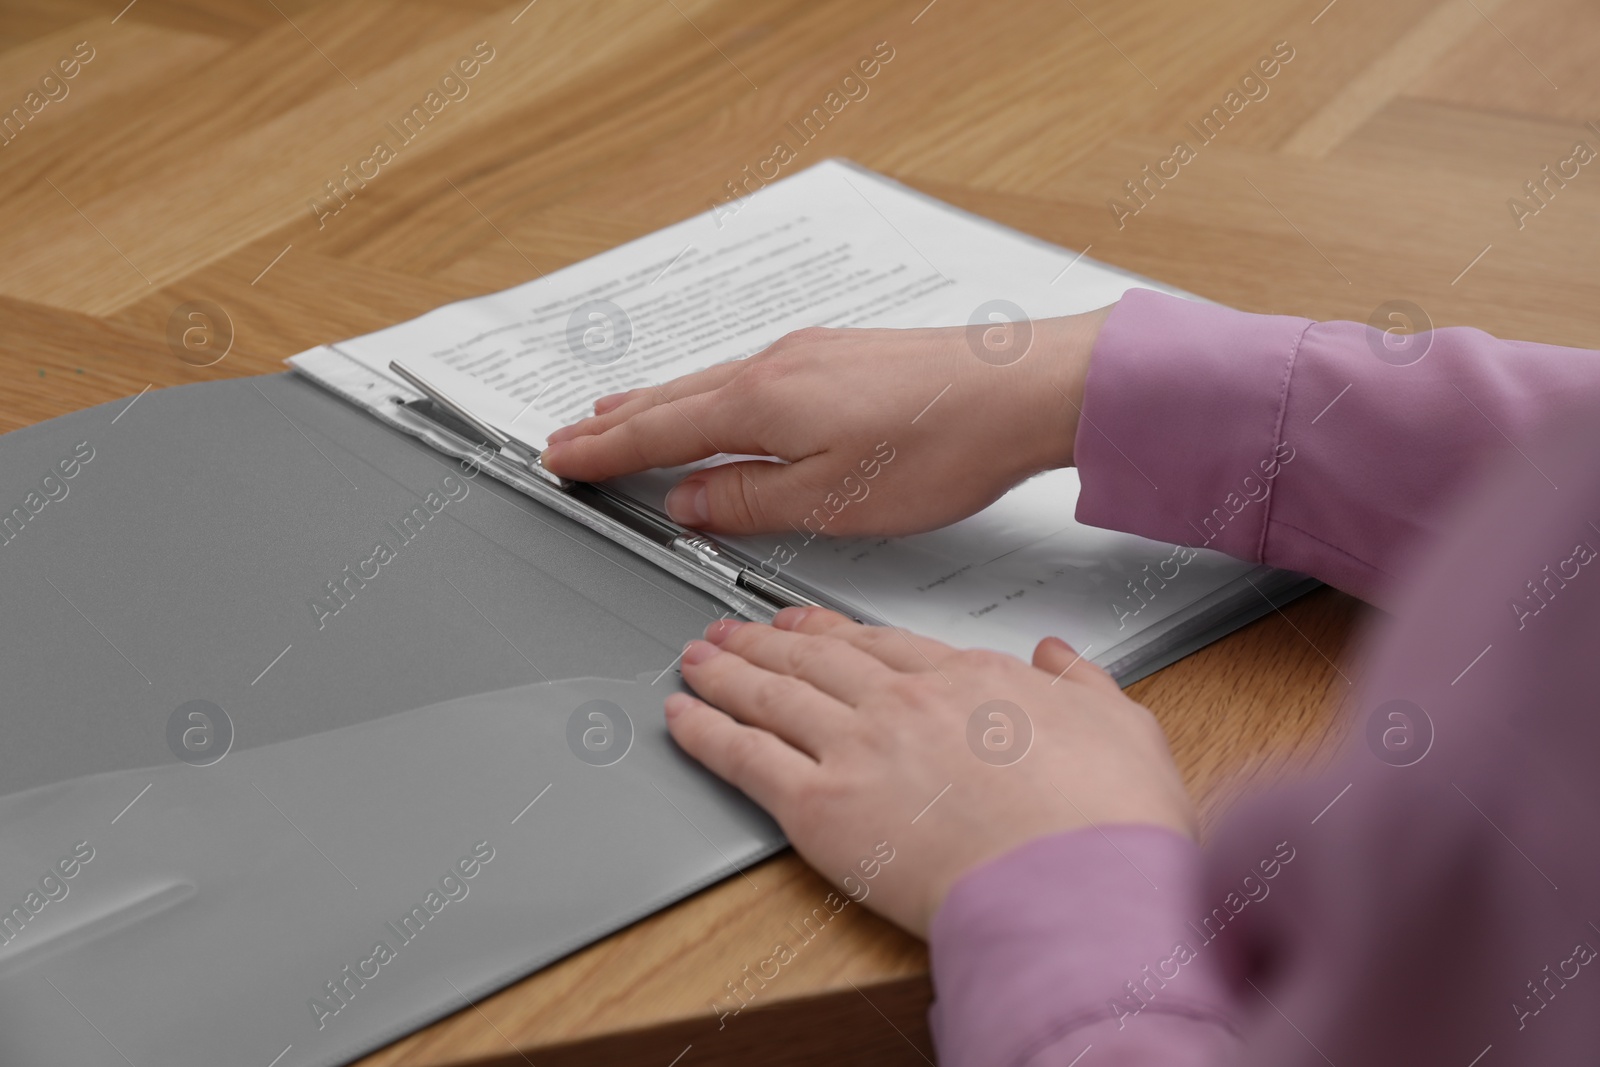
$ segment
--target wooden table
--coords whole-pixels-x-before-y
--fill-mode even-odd
[[[849,102],[800,153],[802,162],[845,155],[950,201],[1100,258],[1245,309],[1365,320],[1389,300],[1410,300],[1431,321],[1568,344],[1599,344],[1600,163],[1571,169],[1575,140],[1600,149],[1599,10],[1588,0],[1217,0],[1204,6],[1178,0],[535,0],[343,0],[8,0],[0,16],[0,242],[0,430],[154,387],[277,370],[282,357],[549,271],[707,208],[880,42],[892,52],[862,98]],[[933,1055],[924,1016],[930,992],[924,947],[855,907],[720,1030],[710,1007],[827,888],[790,854],[710,889],[362,1061],[376,1065],[631,1063],[919,1063]],[[1133,687],[1163,720],[1208,822],[1240,785],[1328,755],[1358,606],[1324,590]],[[369,180],[343,177],[481,41],[494,56]],[[208,300],[226,317],[195,321],[174,310]],[[1568,177],[1528,196],[1546,164]],[[1273,77],[1244,83],[1278,45]],[[1193,158],[1168,163],[1181,139]]]

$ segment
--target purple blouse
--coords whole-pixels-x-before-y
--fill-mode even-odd
[[[1600,1060],[1600,794],[1600,353],[1497,339],[1470,328],[1443,328],[1399,344],[1363,324],[1253,315],[1134,290],[1112,312],[1095,347],[1076,445],[1081,521],[1305,572],[1385,609],[1349,696],[1350,744],[1332,771],[1243,802],[1204,848],[1155,826],[1103,826],[1036,839],[960,878],[932,922],[933,1030],[944,1065],[1414,1065],[1592,1064]]]

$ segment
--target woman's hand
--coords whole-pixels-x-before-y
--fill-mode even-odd
[[[1004,653],[959,650],[901,630],[863,626],[822,609],[784,609],[771,626],[720,619],[684,651],[682,674],[700,698],[674,693],[664,706],[671,734],[684,749],[772,813],[802,857],[851,895],[915,934],[924,935],[935,911],[959,875],[1031,839],[1059,831],[1118,823],[1147,823],[1193,835],[1194,813],[1158,723],[1147,710],[1125,697],[1111,678],[1054,637],[1040,642],[1031,666]]]
[[[785,462],[749,461],[697,471],[668,495],[667,510],[678,522],[710,531],[737,534],[780,531],[802,523],[834,493],[857,502],[831,518],[827,532],[836,535],[902,535],[943,526],[974,514],[1032,473],[1070,464],[1089,358],[1108,308],[1082,315],[986,328],[803,330],[788,335],[755,356],[596,401],[595,415],[551,435],[542,462],[553,474],[593,482],[653,468],[682,465],[724,453],[769,456]],[[869,496],[862,491],[865,477],[875,476]]]

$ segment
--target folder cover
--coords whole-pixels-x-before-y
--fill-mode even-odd
[[[782,847],[782,836],[767,816],[681,753],[666,734],[660,710],[682,645],[727,609],[711,596],[582,525],[435,451],[294,375],[279,375],[158,390],[19,430],[0,439],[0,622],[6,667],[0,774],[0,1063],[329,1066],[368,1052]]]

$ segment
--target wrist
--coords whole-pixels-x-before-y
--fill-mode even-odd
[[[1044,448],[1036,465],[1041,470],[1069,466],[1074,463],[1074,445],[1084,401],[1089,368],[1095,344],[1104,323],[1116,305],[1112,304],[1087,313],[1044,320],[1038,323],[1039,369],[1045,379],[1032,399],[1042,421],[1039,438]]]

